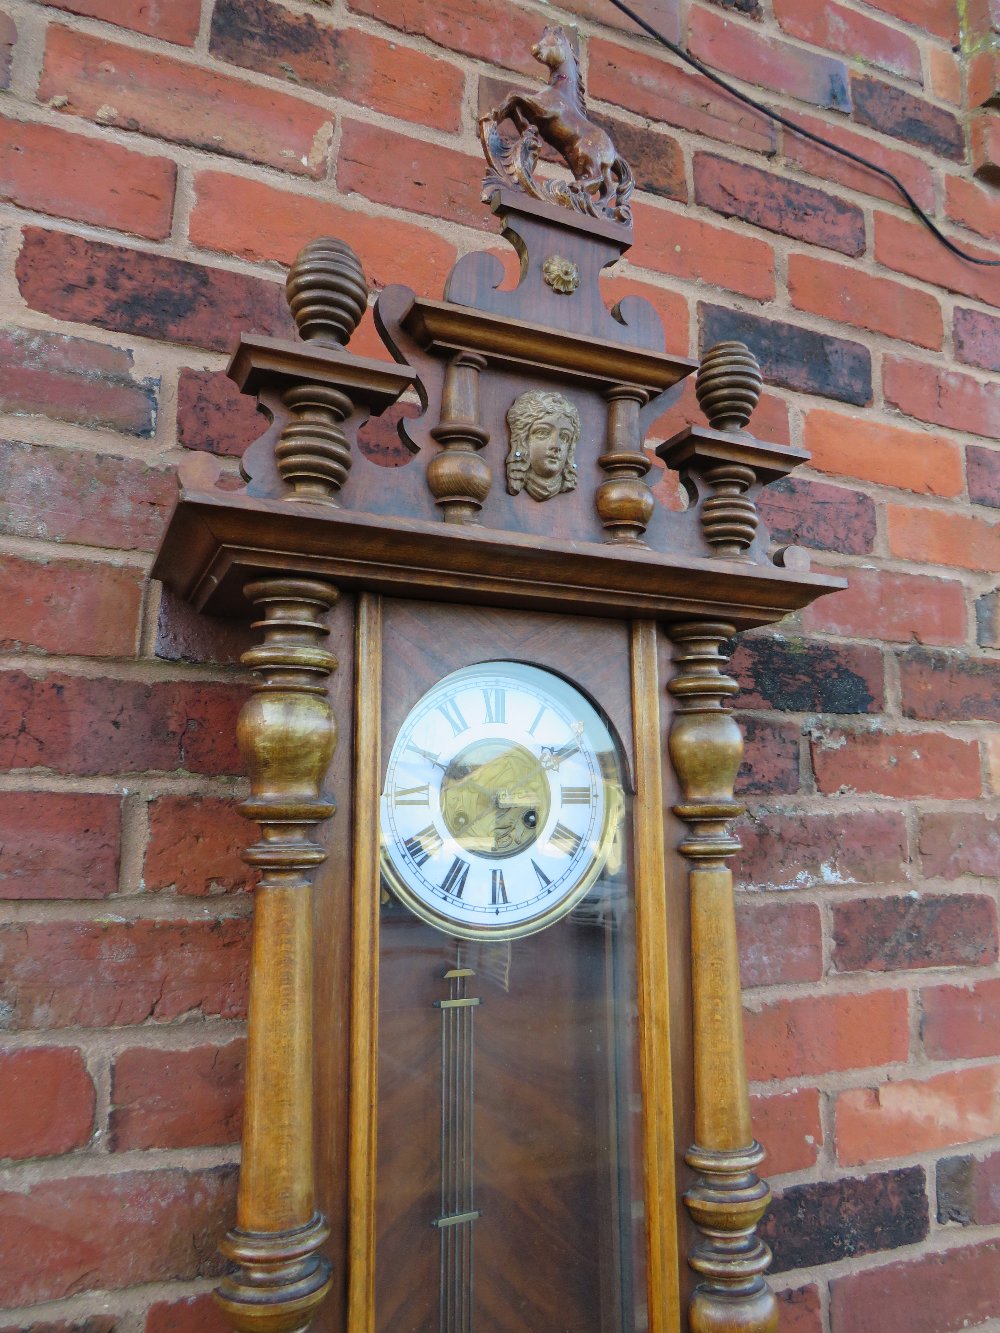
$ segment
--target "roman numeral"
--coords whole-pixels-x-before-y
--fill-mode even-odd
[[[531,863],[536,874],[541,888],[546,888],[551,884],[551,880],[533,859]]]
[[[404,844],[405,850],[419,868],[442,848],[442,839],[433,825],[428,825],[425,829],[405,840]]]
[[[501,902],[507,904],[508,898],[502,870],[494,869],[492,871],[491,896],[491,904],[496,905]]]
[[[457,704],[452,700],[446,700],[438,706],[438,710],[449,724],[455,737],[467,730],[468,725]]]
[[[461,899],[463,895],[465,885],[471,865],[460,857],[455,858],[444,879],[441,886],[442,890],[456,898]]]
[[[589,786],[563,786],[561,788],[561,799],[563,805],[589,805],[591,800],[591,790]]]
[[[528,734],[533,735],[546,710],[546,705],[542,704],[539,708],[537,713],[528,731]]]
[[[567,853],[572,856],[576,855],[582,843],[582,838],[558,822],[551,835],[550,842],[559,850]]]
[[[485,707],[485,723],[506,723],[506,691],[500,687],[493,689],[482,689]]]
[[[429,806],[429,784],[423,785],[410,788],[396,788],[393,794],[393,802],[395,806]]]

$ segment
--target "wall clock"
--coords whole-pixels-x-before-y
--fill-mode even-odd
[[[768,1202],[746,1092],[731,871],[733,788],[743,744],[729,710],[737,685],[726,673],[728,640],[740,630],[774,621],[842,583],[810,571],[800,554],[773,552],[754,503],[760,489],[808,457],[748,431],[762,376],[743,344],[719,344],[697,362],[668,355],[656,312],[634,296],[608,310],[598,278],[631,244],[631,172],[572,96],[578,84],[572,45],[561,29],[547,29],[535,52],[553,75],[543,91],[512,96],[480,126],[488,163],[485,196],[521,260],[513,286],[489,253],[463,256],[439,300],[389,286],[375,303],[376,324],[395,362],[358,358],[345,347],[368,302],[362,266],[347,243],[321,238],[300,252],[286,286],[298,340],[243,337],[228,372],[272,422],[242,460],[243,484],[235,489],[206,455],[192,461],[153,572],[200,611],[253,617],[261,642],[243,658],[259,679],[239,722],[251,793],[242,810],[262,831],[245,855],[261,871],[255,899],[245,1130],[237,1218],[221,1249],[234,1265],[217,1294],[235,1329],[277,1333],[314,1327],[336,1333],[640,1333],[770,1333],[778,1311],[763,1276],[770,1255],[753,1231]],[[655,503],[644,436],[693,372],[708,426],[692,425],[657,448],[661,463],[680,472],[691,505],[675,514]],[[358,431],[409,392],[421,410],[400,424],[410,463],[383,469]],[[573,180],[544,182],[533,175],[541,138],[565,155]]]

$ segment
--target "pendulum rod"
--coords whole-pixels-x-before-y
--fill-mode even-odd
[[[468,979],[476,974],[470,969],[456,967],[443,974],[449,986],[448,998],[434,1002],[442,1014],[441,1095],[441,1193],[440,1214],[432,1224],[440,1230],[440,1333],[471,1333],[474,1286],[474,1224],[481,1214],[474,1204],[474,1012],[482,1000],[467,995]]]

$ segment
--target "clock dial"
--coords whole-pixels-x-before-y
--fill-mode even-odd
[[[613,740],[596,710],[581,693],[552,673],[514,662],[492,662],[454,672],[428,691],[404,720],[391,751],[381,805],[382,868],[391,891],[420,917],[454,936],[508,938],[534,933],[564,915],[583,897],[606,863],[621,818],[622,792]]]

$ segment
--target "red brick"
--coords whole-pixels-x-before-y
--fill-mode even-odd
[[[929,988],[921,992],[921,1033],[926,1054],[933,1059],[972,1059],[1000,1056],[1000,979],[987,979],[968,985],[951,985]]]
[[[837,972],[880,971],[951,966],[981,966],[998,960],[996,903],[991,897],[971,894],[932,895],[913,892],[904,896],[857,898],[832,905],[834,941],[833,966]]]
[[[928,878],[956,879],[966,875],[1000,880],[1000,817],[976,811],[956,813],[941,811],[924,813],[921,818],[919,844],[924,875]]]
[[[765,229],[850,255],[860,255],[866,244],[864,214],[857,206],[809,185],[776,176],[772,167],[765,171],[706,153],[696,153],[694,159],[694,180],[696,201],[726,216],[737,217]]]
[[[252,397],[241,394],[225,372],[201,371],[184,367],[180,372],[177,394],[177,441],[182,447],[227,456],[241,456],[246,447],[262,434],[267,424],[266,417],[260,414]]]
[[[936,46],[927,47],[930,88],[933,95],[940,100],[947,101],[957,106],[962,103],[962,72],[964,61],[949,51]]]
[[[121,27],[178,44],[192,46],[197,35],[200,18],[201,0],[40,0],[43,4],[78,15],[107,21]]]
[[[854,791],[903,798],[931,796],[941,799],[979,797],[981,784],[978,746],[973,742],[935,733],[850,732],[828,729],[814,734],[811,741],[812,759],[819,791],[830,794]]]
[[[253,259],[267,259],[289,264],[303,245],[320,234],[346,238],[356,249],[371,287],[377,291],[389,283],[403,281],[421,291],[439,291],[456,257],[455,246],[437,237],[432,230],[391,219],[373,219],[331,203],[295,195],[258,182],[207,171],[196,178],[196,202],[189,225],[193,244]]]
[[[876,534],[875,504],[868,495],[843,487],[791,477],[769,486],[759,497],[759,511],[773,541],[778,544],[792,544],[844,554],[863,555],[872,552]]]
[[[1000,722],[1000,661],[979,655],[969,656],[913,648],[899,657],[903,716],[948,722],[978,720]]]
[[[481,201],[483,169],[481,158],[410,136],[397,134],[382,127],[350,121],[344,124],[338,162],[337,182],[341,190],[358,193],[369,199],[433,217],[440,217],[485,229],[491,229],[491,216]]]
[[[918,1153],[1000,1135],[1000,1066],[981,1066],[949,1071],[923,1080],[914,1079],[894,1081],[876,1087],[851,1089],[838,1095],[835,1106],[835,1136],[838,1162],[848,1165]]]
[[[997,106],[1000,101],[1000,68],[995,50],[988,48],[982,48],[969,55],[967,66],[965,106],[971,111],[984,106]]]
[[[160,1301],[151,1306],[146,1317],[143,1333],[231,1333],[231,1325],[210,1293],[177,1301]]]
[[[66,541],[105,547],[151,550],[157,545],[177,491],[174,473],[149,466],[139,460],[0,439],[0,531],[21,537],[59,542]]]
[[[781,1333],[823,1333],[824,1328],[818,1288],[811,1285],[797,1288],[787,1289],[776,1293],[780,1313],[779,1318]]]
[[[938,1220],[957,1222],[961,1225],[994,1225],[1000,1221],[1000,1153],[994,1152],[982,1160],[969,1156],[941,1159],[937,1165],[937,1192]]]
[[[760,810],[749,811],[736,828],[743,847],[733,867],[738,882],[746,887],[773,890],[793,890],[825,885],[892,883],[907,878],[908,863],[906,823],[902,815],[887,811],[860,811],[842,814]]]
[[[1000,647],[1000,588],[977,598],[975,603],[976,625],[976,641],[979,646],[996,648]]]
[[[706,222],[687,213],[667,213],[662,209],[652,210],[638,204],[633,210],[636,216],[636,240],[630,253],[631,263],[680,278],[695,279],[760,299],[767,299],[774,294],[774,257],[772,247],[762,240]]]
[[[1000,28],[1000,0],[967,0],[964,11],[965,22],[969,34],[978,37],[991,36],[994,30]]]
[[[217,0],[213,13],[210,52],[219,59],[254,71],[295,82],[401,119],[445,130],[459,130],[464,82],[462,70],[446,60],[434,58],[412,48],[343,26],[341,21],[292,12],[272,0]]]
[[[958,360],[996,372],[1000,372],[1000,319],[985,312],[956,308],[954,315],[954,329],[955,353]]]
[[[136,381],[131,372],[133,357],[131,351],[75,337],[7,325],[0,328],[0,409],[15,415],[40,415],[93,428],[106,428],[138,436],[152,435],[155,423],[157,380]]]
[[[821,922],[818,906],[810,903],[767,902],[757,905],[742,901],[737,909],[742,983],[748,988],[778,984],[820,980],[823,972]]]
[[[842,323],[884,334],[919,346],[938,350],[943,344],[944,325],[939,301],[931,294],[916,290],[889,279],[876,277],[855,267],[831,263],[810,255],[792,254],[789,258],[788,282],[790,295],[796,308]]]
[[[1000,525],[970,515],[938,509],[891,505],[887,509],[889,545],[891,553],[905,559],[993,573],[1000,567]]]
[[[40,767],[78,774],[181,770],[213,774],[238,773],[241,767],[235,736],[236,717],[246,697],[245,686],[185,681],[148,682],[52,673],[40,679],[12,669],[0,681],[0,764],[17,769]]]
[[[182,921],[136,920],[108,917],[89,922],[59,921],[12,924],[0,927],[0,994],[10,1030],[79,1026],[122,1026],[152,1021],[164,1023],[183,1015],[244,1017],[250,923],[245,919]]]
[[[1000,241],[1000,200],[995,189],[979,184],[963,175],[949,175],[946,179],[945,211],[948,217],[989,240]]]
[[[737,146],[769,153],[776,149],[776,135],[773,126],[744,105],[695,74],[669,64],[659,56],[624,47],[593,37],[588,44],[588,91],[594,98],[626,108],[654,122],[665,123]],[[604,14],[614,13],[608,5],[602,7]]]
[[[828,641],[807,641],[796,637],[760,635],[751,637],[741,637],[733,654],[731,671],[741,686],[739,705],[744,708],[846,714],[881,712],[884,704],[884,670],[881,650],[870,646],[833,644]]]
[[[803,611],[803,625],[807,630],[900,643],[957,644],[965,640],[967,632],[967,614],[964,586],[958,581],[858,567],[840,568],[824,566],[822,572],[847,578],[849,587],[819,600]]]
[[[333,114],[302,100],[164,55],[110,42],[55,25],[49,31],[38,99],[67,98],[58,109],[107,125],[321,179],[328,170]]]
[[[0,802],[0,899],[85,899],[105,897],[118,892],[120,797],[112,795],[32,791],[24,792],[8,791]]]
[[[16,269],[22,296],[30,307],[61,319],[87,323],[114,330],[229,352],[243,332],[290,337],[294,330],[281,285],[243,274],[183,261],[164,254],[146,253],[67,234],[26,227]]]
[[[40,649],[46,652],[100,657],[132,655],[136,648],[143,581],[142,571],[76,560],[34,561],[0,555],[0,574],[5,594],[0,604],[0,647],[15,651],[27,648]]]
[[[880,484],[938,496],[951,497],[961,494],[963,487],[962,455],[959,446],[935,433],[876,422],[816,408],[807,414],[803,442],[812,455],[811,467],[833,475],[855,477]]]
[[[1000,1241],[986,1241],[978,1245],[924,1254],[908,1262],[901,1262],[839,1277],[831,1283],[832,1333],[880,1333],[905,1328],[907,1333],[953,1333],[978,1325],[1000,1313],[1000,1285],[995,1281],[1000,1258]]]
[[[1000,385],[979,380],[961,372],[893,356],[886,356],[883,363],[884,388],[887,401],[909,415],[947,428],[995,438],[1000,431]]]
[[[220,1046],[206,1045],[184,1050],[137,1047],[119,1054],[112,1068],[110,1144],[113,1151],[154,1148],[179,1148],[239,1142],[242,1126],[243,1083],[245,1060],[245,1041],[239,1040]]]
[[[531,46],[539,37],[538,16],[522,9],[508,0],[479,0],[474,9],[462,0],[349,0],[349,8],[409,34],[423,37],[466,58],[472,57],[507,68],[541,76],[546,71],[531,55]]]
[[[911,194],[926,210],[936,208],[936,188],[933,173],[927,164],[903,150],[876,142],[868,135],[797,112],[795,120],[806,129],[898,176]],[[784,137],[784,154],[788,162],[797,164],[813,175],[845,185],[859,192],[899,203],[901,198],[897,189],[881,176],[788,130]]]
[[[792,793],[798,792],[800,786],[799,765],[800,730],[797,725],[781,724],[758,718],[749,717],[741,720],[745,743],[744,759],[737,778],[736,789],[738,795]]]
[[[870,0],[871,6],[913,25],[922,34],[929,33],[947,40],[955,39],[958,35],[958,12],[953,0]]]
[[[0,1158],[27,1158],[59,1155],[84,1146],[93,1134],[96,1098],[95,1089],[79,1050],[69,1047],[39,1047],[0,1051],[0,1075],[5,1093],[0,1102]]]
[[[974,173],[979,179],[991,186],[1000,185],[1000,115],[994,110],[982,110],[971,117],[969,127],[969,144],[971,161]]]
[[[774,385],[823,396],[861,406],[870,404],[873,395],[871,354],[869,348],[858,342],[803,328],[800,324],[771,319],[723,306],[700,301],[701,345],[705,351],[718,341],[735,339],[745,342],[756,354],[765,380]]]
[[[635,36],[635,25],[625,15],[607,5],[605,0],[563,0],[560,8],[582,17],[605,25],[624,29],[629,36]],[[643,15],[649,23],[655,25],[665,36],[678,43],[681,39],[681,27],[679,11],[679,0],[649,0],[643,10]]]
[[[257,637],[248,621],[232,617],[210,616],[199,611],[165,586],[161,586],[153,654],[161,660],[234,665],[241,663],[242,655],[257,643]]]
[[[30,1192],[14,1191],[0,1195],[0,1219],[8,1242],[0,1253],[0,1288],[13,1306],[51,1300],[86,1290],[113,1290],[137,1284],[174,1278],[189,1279],[218,1273],[222,1264],[214,1250],[230,1221],[235,1193],[236,1167],[221,1167],[208,1170],[151,1170],[38,1182]]]
[[[197,796],[162,796],[149,804],[150,834],[143,874],[146,891],[159,892],[170,889],[182,895],[202,896],[233,892],[247,887],[251,874],[241,857],[242,852],[254,839],[256,826],[244,818],[233,801]]]
[[[790,35],[828,51],[836,51],[867,64],[877,66],[906,78],[921,81],[922,70],[919,45],[908,35],[869,16],[825,0],[774,0],[774,14],[783,30]]]
[[[756,1012],[747,1010],[745,1017],[749,1079],[762,1081],[883,1065],[906,1060],[908,1049],[908,1000],[906,991],[879,991],[858,995],[828,995],[778,1000]]]
[[[773,1251],[773,1272],[805,1268],[918,1243],[926,1238],[929,1230],[929,1211],[925,1168],[914,1165],[860,1178],[812,1181],[786,1188],[775,1196],[758,1230]]]
[[[818,1092],[811,1088],[769,1096],[760,1095],[751,1098],[751,1109],[755,1136],[768,1152],[765,1169],[768,1177],[808,1168],[816,1162],[823,1139]]]
[[[936,106],[921,97],[867,75],[852,75],[851,92],[854,104],[853,115],[855,120],[887,135],[904,140],[945,158],[962,161],[965,154],[965,138],[960,119],[952,112]]]
[[[875,212],[875,258],[889,269],[915,277],[932,285],[996,306],[1000,306],[1000,270],[970,263],[951,254],[920,224],[882,212]],[[998,257],[981,246],[969,244],[967,240],[958,238],[960,246],[971,254],[992,259]]]
[[[55,126],[0,119],[0,200],[58,217],[128,232],[153,239],[163,239],[170,234],[177,166],[167,159],[136,153],[114,144],[71,133]]]
[[[690,14],[688,50],[714,69],[735,76],[747,82],[819,106],[847,112],[851,105],[847,68],[843,62],[823,54],[814,54],[759,32],[747,23],[735,22],[705,8],[695,7]]]

